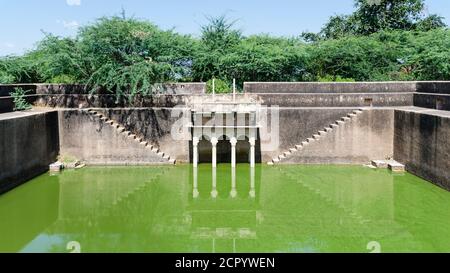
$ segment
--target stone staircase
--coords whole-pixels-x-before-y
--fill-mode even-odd
[[[328,134],[333,132],[338,128],[355,118],[364,111],[363,109],[359,109],[353,111],[349,113],[344,117],[343,117],[326,127],[314,134],[309,138],[305,139],[305,140],[284,152],[276,157],[272,158],[272,160],[268,162],[268,165],[272,165],[280,163],[294,154],[299,153],[307,146],[312,143],[319,141],[323,137]]]
[[[176,159],[170,157],[170,155],[166,154],[159,149],[156,145],[147,141],[142,137],[138,136],[125,128],[124,126],[113,120],[108,118],[103,114],[93,109],[88,109],[87,113],[97,118],[105,124],[110,126],[114,128],[118,133],[122,134],[135,141],[139,143],[142,147],[142,148],[154,153],[165,161],[171,164],[176,164]]]
[[[155,182],[153,181],[158,181],[159,178],[165,174],[167,170],[163,170],[149,180],[146,181],[130,191],[127,192],[114,201],[112,205],[115,206],[120,206],[120,204],[125,202],[131,198],[132,196],[140,193],[151,184]]]

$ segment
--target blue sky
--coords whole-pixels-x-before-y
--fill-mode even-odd
[[[99,17],[119,14],[123,6],[126,11],[127,15],[150,20],[165,29],[174,28],[179,32],[189,34],[198,35],[200,26],[205,22],[205,16],[210,15],[214,16],[226,13],[230,18],[239,19],[238,26],[243,30],[244,34],[267,33],[283,36],[295,36],[306,30],[313,31],[318,31],[330,15],[351,13],[353,9],[353,0],[226,0],[220,1],[216,0],[0,0],[0,56],[10,54],[21,54],[26,50],[32,48],[35,43],[43,37],[42,30],[61,36],[69,36],[75,34],[79,26],[92,22]],[[446,17],[446,21],[450,26],[450,0],[426,0],[428,11]]]

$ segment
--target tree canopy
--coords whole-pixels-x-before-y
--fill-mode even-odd
[[[303,33],[303,37],[309,41],[316,41],[322,39],[335,39],[350,35],[368,35],[382,31],[404,30],[409,31],[417,30],[424,31],[445,27],[442,17],[434,14],[426,15],[426,11],[425,0],[355,0],[355,6],[356,10],[350,15],[338,15],[332,16],[322,29],[320,33],[316,34],[312,33]]]
[[[236,22],[224,16],[208,18],[208,23],[201,27],[201,36],[197,38],[189,35],[181,35],[172,30],[163,30],[148,21],[122,16],[105,17],[81,28],[75,37],[58,37],[47,33],[34,49],[21,56],[10,56],[0,57],[0,83],[74,83],[87,84],[92,91],[102,87],[118,97],[150,94],[157,83],[192,81],[210,82],[215,77],[223,92],[235,77],[240,87],[244,81],[368,81],[391,80],[450,80],[450,31],[442,22],[442,18],[436,15],[424,16],[424,0],[355,0],[356,9],[353,14],[332,16],[320,33],[310,33],[297,37],[276,37],[266,34],[246,36],[236,27]]]

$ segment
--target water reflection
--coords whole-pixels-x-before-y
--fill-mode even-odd
[[[253,198],[257,197],[256,196],[255,187],[255,169],[256,168],[252,167],[250,169],[250,187],[249,196]]]
[[[236,198],[238,194],[237,183],[244,183],[244,185],[249,185],[249,197],[254,198],[256,197],[255,180],[255,168],[245,168],[249,170],[248,182],[245,177],[239,178],[239,182],[236,181],[236,168],[230,168],[231,174],[231,183],[230,198]],[[217,186],[217,168],[212,166],[211,171],[211,190],[210,195],[213,199],[218,197],[219,194]],[[198,183],[198,172],[199,172],[198,168],[192,168],[192,198],[199,198],[200,195]]]
[[[66,244],[71,241],[79,241],[83,252],[293,252],[367,252],[367,242],[379,241],[384,251],[450,251],[450,194],[412,175],[396,176],[386,171],[374,170],[351,166],[282,166],[274,168],[257,165],[254,170],[246,164],[238,165],[233,172],[229,164],[219,165],[214,169],[208,164],[200,164],[197,171],[190,166],[126,168],[89,168],[76,171],[68,171],[53,177],[45,175],[5,195],[0,196],[0,251],[21,251],[66,252]]]

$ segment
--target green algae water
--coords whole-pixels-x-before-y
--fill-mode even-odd
[[[258,166],[252,170],[247,164],[238,165],[234,173],[229,164],[219,165],[214,172],[210,164],[203,164],[195,172],[191,165],[147,167],[86,168],[79,170],[68,170],[56,175],[44,174],[13,190],[0,196],[0,252],[69,252],[70,242],[78,242],[81,252],[337,252],[370,252],[369,242],[376,241],[382,252],[450,252],[450,193],[410,174],[393,174],[386,170],[378,170],[357,166]],[[217,197],[211,197],[215,180]]]

